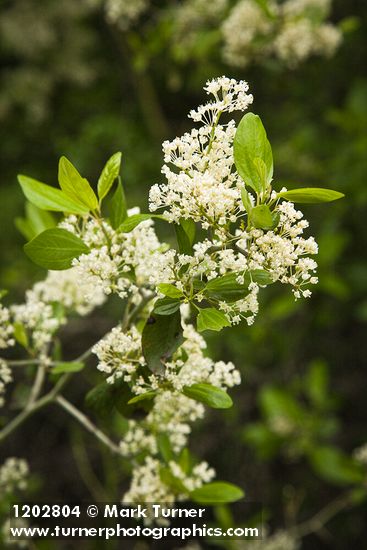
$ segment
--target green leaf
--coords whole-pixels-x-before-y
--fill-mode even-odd
[[[19,175],[18,180],[24,194],[29,201],[40,209],[45,210],[63,212],[83,215],[89,213],[89,208],[86,206],[68,196],[62,191],[47,185],[27,176]]]
[[[174,226],[178,245],[180,253],[190,255],[192,254],[193,244],[195,240],[196,230],[196,224],[192,219],[188,219],[180,218],[180,224],[175,224]]]
[[[321,446],[312,450],[309,456],[311,465],[317,474],[325,480],[338,485],[361,483],[365,477],[363,466],[357,463],[337,448],[329,446]]]
[[[118,152],[112,155],[105,165],[99,178],[98,183],[98,196],[101,202],[106,195],[107,195],[111,188],[115,180],[118,176],[120,171],[121,161],[122,152]]]
[[[300,189],[295,189],[278,193],[277,196],[279,198],[283,198],[292,202],[297,203],[307,203],[312,204],[328,202],[334,201],[343,198],[345,195],[342,193],[330,189],[322,188],[298,188]]]
[[[153,313],[148,319],[143,330],[142,337],[142,350],[148,366],[152,372],[162,374],[164,371],[164,364],[173,354],[184,341],[182,328],[180,310],[170,315],[160,315]]]
[[[59,374],[73,372],[78,372],[82,370],[85,366],[86,365],[82,362],[61,362],[56,364],[57,365],[52,368],[52,374]]]
[[[70,268],[72,264],[72,260],[84,253],[89,252],[89,249],[81,239],[65,229],[57,228],[48,229],[37,236],[23,247],[28,257],[36,264],[47,269],[56,270],[61,270]]]
[[[208,282],[203,290],[204,294],[208,296],[209,298],[221,301],[233,302],[242,299],[247,296],[249,292],[248,288],[250,281],[247,276],[243,284],[238,283],[236,279],[242,274],[238,273],[231,273],[220,277],[213,279]]]
[[[162,283],[157,286],[157,287],[160,293],[161,293],[168,297],[173,298],[179,298],[183,297],[183,295],[182,291],[172,284],[166,283]]]
[[[249,282],[254,282],[260,285],[265,286],[274,283],[273,279],[267,271],[259,269],[255,270],[253,270],[246,273],[245,276],[245,281],[246,283],[248,277]]]
[[[229,503],[237,501],[244,497],[244,493],[242,489],[235,485],[227,482],[217,481],[203,485],[201,488],[196,489],[189,494],[190,499],[200,504],[208,504]]]
[[[172,450],[169,438],[167,434],[165,433],[160,433],[157,438],[158,448],[161,455],[165,462],[167,463],[173,459],[174,458],[174,454]]]
[[[302,408],[293,396],[285,390],[269,386],[262,389],[260,396],[260,405],[264,415],[268,419],[270,420],[275,417],[284,417],[296,423],[301,422],[304,416],[304,413]]]
[[[234,156],[236,168],[243,181],[251,188],[258,193],[265,191],[266,186],[271,182],[273,174],[273,160],[271,147],[261,120],[258,116],[252,113],[247,113],[242,119],[237,129],[234,141]]]
[[[264,286],[274,283],[269,273],[263,270],[252,270],[243,274],[239,272],[227,274],[217,278],[210,280],[202,290],[207,297],[211,299],[215,299],[221,301],[233,302],[242,299],[247,296],[249,292],[248,288],[251,282],[253,282]],[[239,276],[243,276],[244,282],[241,284],[236,281]]]
[[[38,234],[34,232],[34,229],[31,224],[29,220],[28,220],[24,218],[19,217],[15,218],[14,223],[19,232],[28,240],[34,239],[33,238]]]
[[[311,400],[315,406],[324,406],[328,404],[329,400],[329,380],[327,364],[320,360],[315,360],[311,365],[305,378],[305,390]]]
[[[45,230],[56,226],[56,221],[53,216],[49,212],[40,209],[28,201],[26,204],[26,218],[16,218],[15,224],[19,231],[25,236],[27,240],[31,240],[33,238],[41,232]]]
[[[98,201],[96,196],[88,181],[80,175],[76,168],[73,165],[65,156],[60,158],[59,164],[58,175],[59,184],[63,192],[72,199],[77,202],[79,202],[83,205],[87,206],[90,210],[94,210],[98,208]]]
[[[272,213],[267,205],[258,205],[251,210],[250,219],[250,223],[257,228],[262,229],[272,229],[274,222]]]
[[[103,382],[92,388],[87,394],[85,398],[86,406],[94,411],[99,416],[105,417],[113,412],[114,408],[114,402],[111,395],[112,389],[112,385],[107,383],[108,382]]]
[[[126,233],[130,232],[142,222],[152,218],[162,219],[166,219],[164,217],[160,215],[144,214],[134,214],[134,215],[127,217],[124,221],[119,227],[119,231]]]
[[[23,324],[16,321],[13,325],[14,332],[14,336],[16,340],[22,347],[27,348],[29,345],[29,341],[27,332]]]
[[[128,405],[131,405],[142,401],[149,400],[153,400],[157,393],[156,391],[149,391],[142,394],[140,394],[134,397],[128,401]]]
[[[177,312],[180,307],[180,301],[176,299],[167,297],[165,297],[165,298],[157,300],[155,303],[154,308],[154,312],[158,314],[159,315],[172,315],[170,314]]]
[[[182,471],[186,474],[188,474],[191,468],[193,461],[188,448],[184,447],[181,452],[178,461],[178,463]]]
[[[189,386],[185,386],[182,391],[183,394],[188,397],[207,405],[212,408],[217,409],[225,409],[230,408],[233,404],[231,397],[227,393],[227,392],[217,387],[207,383],[199,383]]]
[[[110,202],[110,221],[113,228],[118,229],[127,217],[127,204],[125,195],[122,183],[120,178],[118,178],[118,184],[115,192]]]
[[[151,409],[152,405],[150,400],[142,400],[141,403],[133,404],[129,405],[129,401],[133,398],[129,385],[121,379],[117,379],[112,385],[106,382],[100,384],[89,391],[86,397],[86,405],[91,408],[100,416],[106,416],[111,415],[114,411],[118,411],[124,418],[129,418],[135,415],[136,410],[142,408],[147,412]]]
[[[245,187],[242,187],[241,190],[241,195],[243,206],[244,206],[247,213],[250,214],[253,207],[248,193]]]
[[[220,331],[223,328],[227,326],[231,326],[231,324],[224,313],[214,308],[207,308],[201,309],[197,319],[197,328],[199,332],[206,330]]]
[[[174,476],[171,470],[167,467],[162,467],[159,472],[161,481],[166,485],[172,489],[176,493],[183,494],[187,494],[188,490],[180,479]]]
[[[56,221],[53,215],[48,212],[44,210],[40,209],[31,203],[27,202],[26,205],[26,217],[30,222],[35,234],[36,235],[44,230],[49,229],[56,226]]]

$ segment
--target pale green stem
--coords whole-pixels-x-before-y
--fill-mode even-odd
[[[109,437],[92,423],[87,416],[86,416],[78,409],[67,400],[63,397],[61,395],[57,395],[54,400],[59,405],[73,417],[88,431],[93,435],[113,452],[116,454],[121,455],[121,450],[119,446],[109,439]]]

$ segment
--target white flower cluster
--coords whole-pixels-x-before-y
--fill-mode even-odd
[[[93,349],[99,360],[98,369],[108,374],[107,382],[113,383],[118,377],[129,383],[135,396],[151,391],[156,392],[151,410],[142,421],[130,420],[127,431],[120,445],[121,450],[124,455],[131,458],[137,457],[143,453],[148,454],[146,462],[134,469],[131,488],[123,500],[149,502],[155,490],[155,499],[170,502],[173,496],[160,478],[159,470],[162,466],[158,457],[159,448],[157,440],[161,436],[167,437],[173,453],[179,454],[186,445],[188,436],[191,431],[191,424],[204,416],[204,405],[180,393],[184,387],[205,382],[224,389],[238,385],[240,381],[240,375],[232,363],[214,362],[203,354],[207,344],[191,325],[184,325],[184,342],[168,363],[163,377],[159,377],[154,374],[144,376],[138,373],[138,368],[145,365],[141,349],[141,336],[135,326],[126,332],[117,326],[101,341]],[[204,464],[195,466],[187,477],[173,461],[169,466],[175,476],[183,482],[189,492],[214,476],[214,472]]]
[[[78,279],[78,274],[76,268],[72,268],[64,271],[49,271],[45,280],[39,282],[34,285],[33,290],[38,297],[40,301],[50,304],[56,303],[61,304],[67,312],[75,312],[82,316],[88,315],[95,308],[103,304],[106,298],[103,292],[98,288],[91,286],[89,281],[82,278]]]
[[[106,297],[99,287],[94,287],[88,279],[80,277],[76,267],[63,271],[49,271],[45,279],[35,284],[32,289],[27,291],[25,303],[17,305],[13,305],[10,309],[12,323],[20,323],[31,338],[30,347],[37,351],[44,351],[55,333],[66,321],[66,315],[75,312],[83,316],[88,314],[96,307],[102,304]]]
[[[10,383],[11,383],[13,379],[12,377],[12,373],[9,367],[5,361],[1,359],[0,360],[0,407],[4,406],[4,402],[5,386]]]
[[[367,443],[363,445],[354,450],[353,455],[356,460],[360,463],[367,466]]]
[[[314,54],[331,56],[340,44],[342,37],[341,31],[334,25],[324,22],[331,9],[331,0],[287,0],[283,3],[276,0],[268,0],[265,8],[255,0],[241,0],[233,8],[222,27],[224,40],[224,56],[227,62],[232,65],[243,67],[254,59],[274,55],[291,67],[295,66]]]
[[[132,378],[132,374],[136,373],[138,366],[145,366],[145,361],[142,355],[141,346],[141,336],[134,325],[130,330],[124,331],[119,327],[114,327],[108,335],[94,346],[92,350],[97,356],[99,360],[98,369],[103,372],[108,374],[107,383],[114,383],[117,379],[121,378],[126,382],[131,382]]]
[[[73,261],[76,277],[89,287],[86,297],[91,299],[95,293],[108,295],[115,292],[122,298],[132,295],[138,303],[142,298],[138,287],[153,286],[171,277],[169,264],[173,253],[164,254],[167,247],[159,241],[152,226],[153,222],[149,220],[144,221],[129,233],[116,232],[105,220],[99,224],[95,219],[90,219],[83,228],[79,227],[78,220],[75,216],[71,216],[59,225],[59,226],[80,236],[91,249],[89,253],[83,254]],[[138,209],[129,210],[130,215],[138,213]]]
[[[9,457],[0,468],[0,493],[11,493],[17,490],[25,490],[27,486],[27,478],[29,474],[29,468],[27,463],[24,459],[20,459],[15,457]]]
[[[26,300],[24,304],[14,305],[10,308],[14,322],[22,325],[31,339],[29,343],[29,347],[40,352],[45,350],[46,346],[51,342],[53,335],[60,326],[65,322],[65,318],[56,317],[52,305],[42,301],[34,290],[28,290],[26,293]]]
[[[224,58],[229,65],[244,67],[252,61],[267,54],[270,50],[268,40],[273,30],[273,25],[274,17],[277,12],[277,5],[273,2],[269,2],[269,11],[272,15],[271,18],[256,0],[240,0],[233,8],[228,17],[224,22],[222,26],[222,32],[224,41],[223,52]]]
[[[15,342],[13,338],[13,328],[10,321],[10,314],[9,309],[5,307],[0,303],[0,349],[4,349],[12,346]]]
[[[221,21],[225,16],[228,6],[229,0],[211,0],[209,10],[207,0],[186,0],[177,3],[172,6],[166,16],[171,21],[173,28],[172,37],[172,41],[173,52],[179,52],[179,57],[186,58],[190,56],[191,48],[195,46],[204,32],[214,27],[215,28],[219,26]]]
[[[209,482],[215,477],[215,472],[206,462],[202,462],[193,467],[191,474],[186,474],[176,462],[170,461],[168,465],[169,470],[174,477],[182,483],[182,494],[177,496],[162,479],[162,473],[163,465],[158,459],[148,456],[141,465],[136,466],[133,470],[130,490],[123,495],[123,503],[140,503],[163,502],[167,504],[173,503],[177,500],[182,500],[186,498],[188,492],[200,487],[205,483]]]
[[[240,208],[240,178],[233,170],[233,141],[236,130],[235,121],[230,121],[226,126],[219,124],[219,118],[222,113],[230,113],[247,109],[254,99],[248,92],[248,83],[222,77],[208,82],[204,90],[213,96],[213,100],[191,112],[190,117],[197,122],[201,122],[202,126],[170,142],[164,142],[163,147],[165,164],[162,169],[168,184],[154,185],[150,191],[150,211],[165,207],[164,215],[170,222],[179,222],[180,218],[190,218],[201,223],[206,230],[209,226],[221,225],[228,220],[235,221]]]
[[[273,282],[277,281],[291,285],[296,298],[311,296],[309,286],[318,282],[315,273],[318,264],[309,256],[317,254],[318,248],[313,236],[305,239],[302,235],[308,224],[300,211],[296,210],[293,204],[286,201],[280,203],[274,190],[268,200],[275,204],[273,214],[279,218],[278,225],[272,230],[254,229],[249,220],[245,228],[243,221],[245,213],[241,198],[241,189],[244,183],[234,169],[233,150],[233,141],[236,130],[234,121],[230,121],[226,126],[219,124],[219,118],[222,113],[246,109],[252,100],[247,84],[222,77],[207,83],[205,90],[213,96],[213,100],[190,113],[191,118],[202,123],[200,128],[164,144],[165,162],[162,172],[166,175],[168,184],[152,186],[150,194],[150,209],[164,208],[164,215],[169,221],[177,223],[183,218],[190,218],[212,232],[213,237],[195,244],[191,255],[178,254],[173,258],[171,250],[166,265],[171,262],[171,276],[164,281],[174,283],[187,297],[194,282],[209,281],[223,275],[235,274],[238,283],[243,284],[246,276],[255,270],[265,271]],[[225,312],[229,321],[237,323],[244,319],[251,325],[258,311],[259,284],[250,277],[248,288],[241,299],[233,302],[222,301],[216,305]],[[200,290],[194,295],[197,303],[207,298]],[[232,234],[229,227],[236,222],[240,222]],[[249,196],[254,206],[254,197]]]
[[[107,20],[112,23],[117,24],[122,30],[126,30],[132,26],[139,18],[149,5],[149,0],[136,0],[132,1],[126,0],[105,0],[105,7]]]
[[[278,226],[272,231],[265,231],[257,229],[252,229],[242,234],[238,244],[248,250],[247,266],[249,270],[261,269],[267,271],[274,281],[279,281],[284,284],[292,285],[295,298],[308,297],[312,294],[309,289],[303,289],[304,285],[317,284],[318,280],[314,275],[317,268],[317,263],[307,256],[318,254],[318,247],[313,236],[305,239],[301,236],[305,229],[309,226],[308,221],[303,219],[303,213],[295,209],[294,204],[289,202],[281,202],[274,210],[280,214],[280,220]]]

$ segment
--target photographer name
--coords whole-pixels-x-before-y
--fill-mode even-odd
[[[144,507],[140,504],[133,508],[121,505],[113,504],[106,504],[104,510],[104,517],[117,518],[133,518],[137,519],[146,518],[201,518],[205,515],[206,508],[174,508],[162,506],[161,504],[151,504],[147,507]]]

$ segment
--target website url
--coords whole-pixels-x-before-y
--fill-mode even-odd
[[[237,539],[250,538],[259,538],[261,535],[259,529],[254,527],[233,527],[223,530],[219,527],[210,527],[205,524],[201,525],[194,524],[190,527],[145,527],[139,526],[126,528],[117,523],[114,527],[68,527],[56,526],[52,528],[44,527],[10,527],[10,538],[14,540],[35,539],[44,539],[57,538],[61,539],[94,538],[100,538],[104,540],[108,540],[112,538],[152,538],[156,540],[167,539],[171,538],[185,540],[194,537],[213,537],[218,539],[225,538]]]

